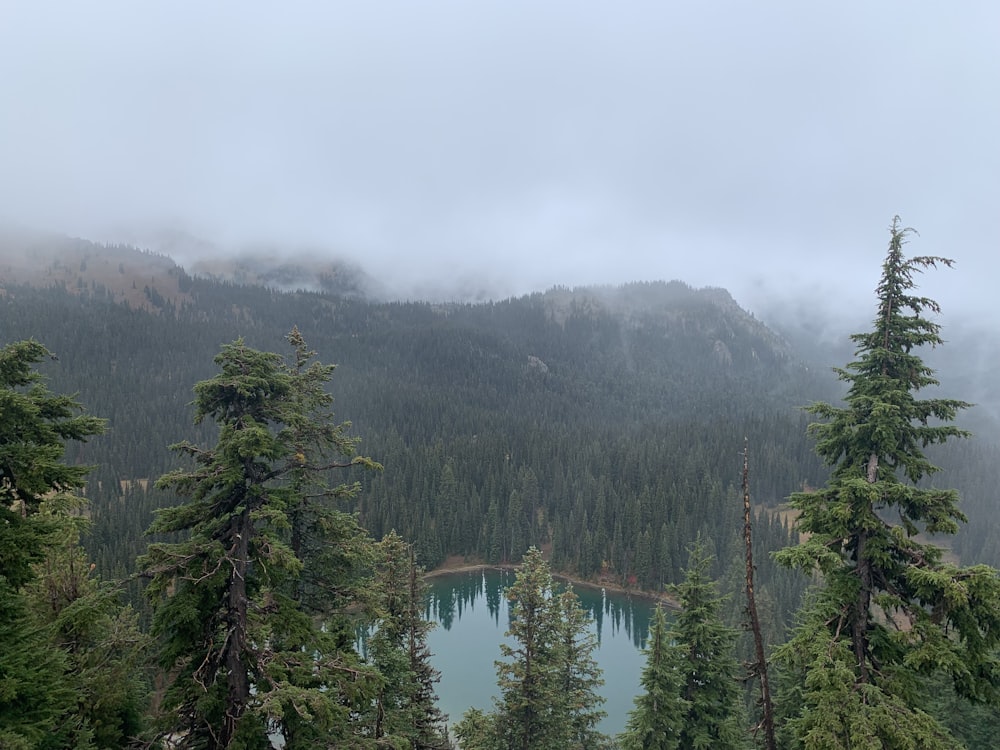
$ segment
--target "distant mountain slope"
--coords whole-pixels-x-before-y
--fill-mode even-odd
[[[358,476],[366,488],[356,509],[375,535],[395,529],[415,543],[424,563],[432,566],[453,554],[495,561],[517,559],[530,543],[545,547],[557,568],[590,578],[604,576],[654,587],[678,578],[686,545],[699,533],[711,541],[721,562],[739,555],[737,482],[744,437],[751,447],[754,499],[760,505],[773,505],[804,484],[818,484],[826,474],[811,450],[800,405],[836,392],[829,370],[804,367],[790,344],[744,310],[722,289],[693,289],[678,281],[550,291],[478,304],[380,303],[353,296],[270,288],[190,275],[163,255],[62,239],[45,248],[21,241],[19,253],[0,252],[0,341],[37,337],[60,356],[43,366],[55,390],[77,392],[90,412],[110,419],[109,434],[73,449],[72,459],[98,465],[90,487],[95,531],[88,542],[101,567],[125,574],[147,541],[141,536],[154,508],[173,501],[146,482],[177,465],[166,446],[179,440],[210,441],[211,429],[191,424],[191,387],[212,374],[219,346],[240,336],[257,349],[284,351],[283,335],[296,325],[323,361],[338,363],[332,386],[339,417],[352,420],[364,450],[386,466],[381,476]],[[762,550],[761,573],[788,607],[802,585],[771,565]],[[760,520],[763,549],[787,542],[790,532],[776,513]],[[990,534],[976,540],[977,551],[989,546]]]
[[[0,234],[0,287],[21,284],[32,287],[61,289],[72,295],[195,320],[206,320],[238,330],[269,325],[270,307],[286,310],[287,320],[297,319],[296,309],[309,309],[323,336],[350,337],[338,343],[349,355],[357,347],[359,360],[369,359],[372,346],[400,366],[436,378],[441,365],[450,367],[471,403],[477,402],[482,376],[500,388],[544,372],[548,385],[569,394],[578,388],[592,392],[599,384],[632,417],[661,409],[648,401],[676,409],[691,401],[677,386],[691,377],[696,385],[726,381],[778,385],[785,381],[762,374],[776,368],[794,373],[798,368],[786,341],[741,309],[724,289],[693,289],[679,281],[629,284],[620,287],[558,288],[521,298],[481,304],[366,303],[349,274],[323,276],[317,265],[307,268],[298,261],[199,260],[199,268],[215,270],[208,276],[192,276],[166,256],[125,246],[107,246],[64,237]],[[349,287],[348,294],[331,294],[329,289]],[[291,286],[298,289],[283,296],[274,294]],[[324,290],[303,290],[313,281]],[[468,336],[476,342],[465,347]]]
[[[314,291],[343,296],[378,297],[378,284],[357,267],[342,261],[321,258],[315,253],[303,252],[290,257],[279,248],[259,246],[225,254],[213,245],[179,233],[160,233],[154,251],[124,244],[105,245],[77,238],[2,227],[0,231],[0,283],[18,283],[44,287],[58,285],[73,293],[88,292],[107,296],[135,307],[154,309],[153,292],[171,305],[178,306],[192,302],[188,292],[190,276],[206,277],[218,282],[265,287],[282,291]],[[188,264],[183,268],[176,259]]]
[[[73,295],[96,296],[127,304],[131,307],[152,310],[167,304],[179,306],[192,301],[187,292],[189,277],[169,257],[122,245],[102,245],[85,240],[26,231],[0,230],[0,287],[18,283],[41,288],[58,287]]]

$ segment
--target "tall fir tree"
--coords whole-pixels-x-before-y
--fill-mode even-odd
[[[380,740],[386,737],[400,737],[414,750],[445,750],[451,747],[447,737],[446,718],[437,707],[435,687],[440,675],[429,662],[431,656],[427,643],[427,635],[432,625],[423,616],[427,587],[416,564],[412,547],[393,531],[386,535],[378,544],[378,561],[375,582],[380,598],[379,616],[374,631],[368,642],[368,651],[381,676],[379,692],[371,707],[372,736]]]
[[[159,512],[150,532],[185,535],[181,542],[154,542],[138,563],[151,580],[147,590],[154,608],[153,635],[159,639],[161,665],[171,679],[164,698],[165,727],[184,747],[247,748],[266,746],[269,736],[281,735],[287,748],[324,746],[355,741],[350,722],[354,708],[373,699],[379,677],[356,653],[349,609],[359,603],[350,595],[365,588],[362,577],[374,558],[372,545],[351,517],[328,504],[355,492],[355,484],[327,485],[328,473],[351,466],[378,467],[371,460],[355,454],[356,440],[345,434],[349,425],[335,423],[324,388],[333,367],[315,363],[296,329],[288,337],[295,355],[291,366],[280,355],[252,350],[241,340],[225,346],[216,358],[220,374],[195,386],[195,423],[208,418],[219,424],[217,445],[205,449],[185,441],[172,447],[195,462],[193,469],[180,469],[162,476],[157,485],[189,499]]]
[[[66,441],[83,441],[104,431],[104,420],[85,414],[74,396],[54,394],[47,388],[35,365],[54,356],[39,341],[25,340],[0,347],[0,574],[12,588],[18,589],[34,576],[32,565],[44,556],[48,534],[61,526],[60,520],[84,506],[80,493],[92,467],[65,463]],[[44,502],[47,512],[40,513]]]
[[[383,680],[376,669],[364,663],[355,647],[358,628],[371,626],[380,599],[371,575],[379,558],[378,550],[355,516],[340,509],[340,503],[350,502],[361,489],[358,481],[330,482],[332,471],[342,472],[352,466],[380,469],[371,459],[356,454],[359,439],[349,434],[351,422],[337,422],[330,410],[333,399],[326,389],[336,367],[315,361],[316,352],[308,348],[297,327],[286,337],[294,352],[287,370],[294,382],[287,421],[278,434],[293,451],[286,481],[289,494],[287,541],[300,564],[296,574],[275,581],[275,595],[302,626],[271,628],[271,644],[276,656],[271,680],[275,687],[265,711],[282,718],[271,726],[279,725],[287,748],[308,747],[332,741],[357,744],[376,743],[362,719]],[[319,636],[328,657],[326,668],[317,669],[312,660],[301,660],[301,653],[316,639],[315,624],[321,624]],[[317,698],[316,690],[325,693],[340,691],[336,702]]]
[[[525,554],[514,583],[506,593],[511,605],[510,626],[507,632],[514,644],[501,643],[503,659],[496,662],[500,694],[491,713],[471,708],[454,728],[463,750],[560,750],[604,747],[609,740],[595,728],[603,714],[599,708],[604,699],[596,693],[602,677],[592,655],[595,644],[587,633],[588,622],[574,593],[557,591],[547,563],[538,549],[531,547]]]
[[[681,609],[670,629],[670,636],[678,646],[678,668],[682,676],[681,696],[686,703],[679,738],[679,747],[694,750],[736,750],[747,746],[738,663],[736,657],[737,632],[722,621],[721,613],[723,600],[717,592],[717,584],[708,574],[712,559],[706,552],[699,539],[691,547],[684,581],[671,588]]]
[[[781,562],[822,576],[822,587],[812,598],[791,641],[777,655],[799,698],[785,719],[792,746],[811,748],[947,748],[957,744],[921,709],[917,674],[947,673],[961,695],[986,702],[1000,699],[1000,666],[996,654],[1000,630],[1000,581],[995,570],[984,566],[961,567],[945,562],[942,549],[918,534],[954,534],[963,518],[956,491],[934,487],[929,478],[938,470],[925,456],[925,448],[967,434],[952,422],[969,403],[949,398],[918,398],[918,392],[939,383],[915,350],[941,344],[940,325],[925,315],[940,313],[936,301],[913,293],[916,273],[953,261],[935,256],[904,257],[903,247],[912,230],[902,227],[897,216],[892,222],[889,246],[876,292],[878,307],[872,330],[851,336],[857,347],[855,360],[836,373],[849,385],[843,407],[819,402],[808,409],[823,421],[811,425],[817,452],[833,469],[825,488],[792,494],[791,503],[797,511],[802,543],[779,552]]]
[[[680,607],[675,620],[668,627],[662,607],[656,607],[651,627],[647,658],[641,682],[644,692],[638,696],[621,741],[625,750],[644,749],[673,750],[677,748],[704,750],[711,748],[735,749],[747,747],[737,663],[735,654],[737,633],[721,621],[722,598],[718,595],[715,581],[707,575],[711,561],[699,538],[691,547],[684,582],[671,587]]]
[[[497,661],[498,683],[501,691],[499,724],[504,736],[504,746],[523,749],[560,747],[565,738],[565,719],[555,710],[561,700],[558,691],[558,622],[553,593],[554,583],[548,566],[538,548],[531,548],[525,554],[514,583],[506,593],[511,607],[509,634],[515,645],[501,644],[501,652],[506,661]]]
[[[593,656],[598,644],[596,633],[590,630],[590,617],[584,610],[571,585],[556,597],[555,605],[558,618],[557,632],[559,652],[558,687],[563,709],[569,720],[569,738],[566,747],[592,750],[607,745],[607,738],[597,727],[607,714],[600,708],[604,701],[598,692],[604,684],[601,670]]]
[[[690,705],[682,696],[682,681],[684,676],[680,669],[679,647],[672,642],[664,608],[660,605],[654,609],[645,654],[646,659],[640,680],[642,691],[634,700],[636,706],[629,714],[626,729],[619,739],[622,750],[678,750],[684,718]]]
[[[76,525],[67,523],[47,550],[45,558],[35,565],[36,577],[24,588],[33,619],[63,656],[65,668],[61,686],[73,696],[73,710],[59,720],[49,733],[48,747],[73,747],[78,750],[118,750],[131,747],[145,747],[144,734],[150,692],[148,651],[150,639],[140,630],[138,614],[120,602],[120,588],[117,583],[101,581],[79,542]]]
[[[38,578],[38,566],[70,530],[84,503],[78,493],[84,486],[90,467],[65,463],[66,441],[83,441],[104,431],[104,420],[85,414],[73,396],[53,394],[45,384],[36,364],[55,357],[38,341],[26,340],[0,347],[0,746],[12,748],[58,747],[72,744],[70,727],[78,726],[81,720],[77,698],[65,677],[72,664],[44,619],[40,620],[26,589]],[[93,746],[82,736],[77,739]]]

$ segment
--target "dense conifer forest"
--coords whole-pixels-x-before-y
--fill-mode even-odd
[[[684,547],[699,531],[712,540],[720,559],[729,559],[738,526],[739,505],[733,501],[743,437],[749,437],[754,453],[755,496],[760,507],[776,507],[790,491],[824,478],[804,434],[806,419],[797,407],[831,387],[796,360],[787,343],[740,309],[724,290],[693,290],[678,282],[578,290],[555,289],[544,294],[483,304],[378,303],[314,293],[287,293],[187,277],[178,267],[147,280],[146,305],[123,303],[96,281],[47,288],[7,285],[4,320],[11,337],[35,337],[60,357],[42,366],[54,389],[78,393],[89,412],[109,420],[107,434],[77,449],[75,459],[96,465],[87,490],[96,527],[88,545],[103,570],[123,575],[146,544],[141,532],[169,497],[154,490],[151,481],[174,465],[166,446],[191,433],[191,386],[211,374],[212,360],[220,345],[241,336],[253,347],[275,351],[293,325],[327,359],[338,364],[332,383],[338,417],[350,420],[366,451],[387,468],[366,481],[357,506],[364,524],[377,537],[393,529],[415,544],[421,563],[432,569],[453,554],[489,562],[516,561],[531,544],[547,547],[556,569],[586,578],[603,575],[624,584],[654,588],[678,579]],[[781,516],[768,515],[759,534],[772,549],[788,540]]]
[[[0,268],[0,346],[33,338],[52,353],[32,362],[53,394],[74,394],[88,414],[107,421],[101,434],[66,442],[66,464],[93,467],[81,488],[88,525],[79,538],[95,581],[122,581],[129,613],[110,612],[100,628],[121,633],[127,624],[139,644],[154,617],[140,570],[152,543],[171,545],[186,526],[155,523],[157,509],[183,506],[177,483],[156,480],[187,465],[170,444],[224,445],[225,422],[196,417],[194,385],[218,377],[220,349],[235,342],[254,350],[291,355],[286,339],[293,330],[323,362],[337,364],[327,384],[334,414],[360,454],[379,464],[344,468],[335,480],[358,490],[340,493],[336,510],[384,545],[396,562],[411,543],[415,563],[429,570],[447,563],[518,563],[529,549],[540,549],[552,571],[583,580],[661,593],[684,580],[690,543],[700,538],[700,571],[731,596],[720,609],[729,625],[741,625],[743,558],[741,473],[744,444],[750,448],[758,602],[769,644],[781,643],[794,625],[810,576],[776,563],[769,553],[800,542],[787,498],[825,485],[831,478],[806,431],[812,418],[801,408],[816,401],[837,402],[845,393],[826,364],[803,360],[803,352],[746,312],[722,289],[693,289],[678,281],[549,291],[512,299],[478,303],[379,302],[364,298],[349,280],[325,285],[341,291],[290,291],[190,276],[166,258],[135,250],[73,241],[29,279],[15,264]],[[1000,454],[988,437],[927,448],[944,472],[919,482],[958,488],[971,523],[947,543],[957,562],[1000,564],[1000,530],[992,514]],[[361,716],[367,737],[433,748],[441,738],[432,727],[420,741],[397,726],[391,732]],[[396,606],[398,646],[423,632],[402,604],[371,604],[379,618]],[[133,692],[121,698],[122,712],[137,717],[139,700]],[[400,587],[408,579],[402,568],[379,575]],[[359,700],[382,700],[374,681]],[[87,746],[108,747],[92,732]],[[363,566],[379,569],[375,552]]]

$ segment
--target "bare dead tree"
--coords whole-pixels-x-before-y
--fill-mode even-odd
[[[756,605],[752,543],[751,509],[749,483],[749,464],[747,438],[744,442],[742,477],[742,488],[744,512],[744,534],[746,561],[746,580],[747,612],[754,641],[755,659],[749,665],[749,678],[760,680],[760,704],[762,711],[761,719],[754,732],[763,730],[766,750],[775,750],[774,717],[769,685],[767,664],[759,618]]]

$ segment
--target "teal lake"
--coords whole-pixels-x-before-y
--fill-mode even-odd
[[[457,723],[468,708],[475,707],[489,711],[497,694],[495,662],[501,656],[499,648],[509,624],[509,609],[505,591],[514,581],[513,571],[488,569],[439,575],[429,580],[428,618],[437,624],[429,634],[428,644],[433,654],[431,663],[442,673],[437,688],[440,709],[448,715],[450,724]],[[604,591],[598,588],[578,586],[574,588],[591,620],[591,630],[597,635],[599,647],[594,656],[602,670],[605,683],[601,691],[606,700],[603,706],[607,716],[601,726],[603,732],[614,735],[623,730],[636,695],[644,662],[643,648],[647,637],[650,617],[655,603],[649,599]]]

